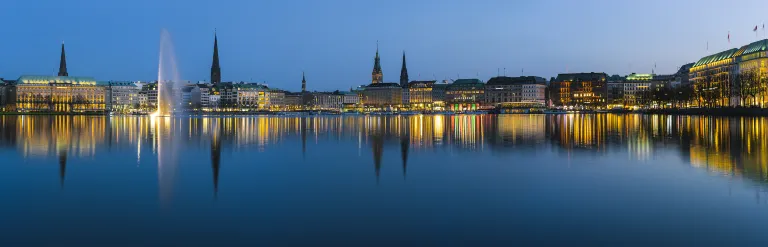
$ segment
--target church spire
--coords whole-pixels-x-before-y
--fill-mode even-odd
[[[372,75],[372,84],[381,83],[383,82],[383,75],[380,63],[379,51],[378,46],[378,40],[377,42],[377,46],[376,53]]]
[[[61,49],[60,66],[58,74],[58,76],[68,76],[67,68],[66,64],[66,60],[64,44],[62,41]]]
[[[305,74],[306,73],[302,72],[302,84],[301,88],[302,92],[306,92],[306,83]]]
[[[400,79],[400,84],[403,88],[407,87],[409,79],[408,76],[407,68],[406,63],[405,51],[403,51],[403,57]]]
[[[216,32],[214,32],[214,40],[213,55],[213,59],[211,69],[211,83],[216,84],[221,82],[221,75],[219,63],[218,49]]]

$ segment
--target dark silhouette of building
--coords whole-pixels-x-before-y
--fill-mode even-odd
[[[409,80],[408,71],[407,73],[406,59],[405,52],[403,52],[403,57],[400,79],[400,86],[404,88],[405,88],[408,86]]]
[[[66,59],[65,52],[64,43],[62,43],[61,48],[60,67],[59,69],[58,76],[68,76],[67,68],[66,63]]]
[[[305,74],[306,73],[302,72],[302,81],[301,90],[302,92],[306,92],[306,83]]]
[[[211,69],[211,83],[216,84],[220,83],[221,81],[221,74],[219,62],[218,50],[217,41],[217,37],[216,32],[214,36],[213,58]]]
[[[379,51],[378,47],[378,43],[377,42],[377,47],[373,70],[372,75],[372,84],[382,83],[383,81],[383,74],[380,63]]]

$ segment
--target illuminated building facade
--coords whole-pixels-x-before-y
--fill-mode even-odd
[[[437,81],[413,81],[408,83],[407,87],[403,88],[403,104],[411,109],[422,110],[431,110],[434,102],[433,97],[433,87]]]
[[[402,105],[402,87],[397,83],[372,83],[364,88],[360,93],[360,102],[366,107],[379,108],[396,107]]]
[[[100,83],[89,77],[45,76],[21,76],[17,81],[15,87],[16,88],[15,105],[16,110],[22,112],[104,112],[108,111],[107,89],[109,85],[104,83]]]
[[[646,106],[650,104],[652,98],[652,94],[651,87],[653,83],[653,79],[655,75],[651,74],[636,74],[634,73],[627,76],[626,80],[623,84],[623,99],[624,107],[635,107]]]
[[[566,107],[582,109],[594,109],[606,107],[608,90],[607,83],[607,75],[604,73],[592,73],[581,73],[559,74],[554,82],[550,83],[552,90],[552,100],[554,105],[562,107]]]
[[[732,91],[734,84],[734,77],[738,71],[737,57],[741,50],[735,48],[705,57],[694,64],[690,70],[690,78],[693,89],[693,103],[698,106],[703,107],[723,107],[731,105]]]
[[[302,93],[298,93],[286,92],[284,94],[284,106],[286,110],[299,110],[303,109],[303,100]]]
[[[734,93],[737,97],[733,100],[740,105],[745,106],[759,106],[763,108],[768,107],[768,39],[764,39],[750,44],[740,49],[738,53],[738,67],[739,75],[734,86]]]
[[[490,106],[496,106],[505,103],[534,103],[545,104],[546,78],[532,76],[514,77],[499,76],[497,77],[491,78],[485,86],[485,103]]]
[[[311,98],[308,103],[308,107],[313,110],[334,110],[334,111],[342,109],[344,102],[344,96],[341,92],[335,91],[337,92],[315,92],[309,93]]]
[[[125,112],[134,109],[138,109],[140,104],[139,99],[139,91],[141,90],[135,83],[131,82],[114,82],[110,81],[112,82],[108,82],[108,97],[111,107],[111,111],[118,112]]]
[[[484,101],[485,91],[485,83],[478,79],[458,79],[447,88],[446,93],[446,103],[448,110],[455,111],[469,111],[481,109],[485,100]]]
[[[148,83],[141,86],[141,89],[138,94],[139,100],[139,106],[141,111],[147,112],[151,112],[157,109],[158,95],[157,87],[157,83],[156,82],[152,83]]]

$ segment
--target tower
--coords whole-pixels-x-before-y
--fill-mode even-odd
[[[375,59],[374,66],[372,74],[372,84],[382,83],[383,81],[383,75],[380,63],[380,60],[378,48],[378,41],[377,43],[377,47]]]
[[[211,71],[211,83],[216,84],[220,83],[221,81],[221,74],[219,62],[218,50],[217,41],[217,36],[215,31],[214,36],[213,58],[212,62]]]
[[[302,81],[301,90],[302,92],[306,92],[306,81],[304,72],[302,72]]]
[[[406,65],[406,61],[405,52],[403,52],[403,57],[400,79],[400,84],[403,88],[407,87],[409,79]]]
[[[58,76],[68,76],[67,68],[66,64],[66,60],[64,44],[62,41],[61,49],[60,66],[58,74]]]

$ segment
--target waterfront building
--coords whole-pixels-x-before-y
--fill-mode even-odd
[[[432,110],[434,102],[433,95],[433,88],[436,82],[437,81],[411,81],[403,91],[403,104],[409,108],[415,110]]]
[[[402,103],[402,89],[398,83],[372,83],[364,88],[360,93],[360,102],[367,108],[372,111],[383,110],[391,110],[394,108],[399,107]]]
[[[141,89],[133,82],[127,82],[111,81],[105,84],[109,85],[107,90],[109,102],[111,107],[110,110],[114,112],[125,112],[129,111],[133,109],[138,109],[140,104],[139,99],[139,92]]]
[[[505,104],[531,103],[545,105],[546,78],[532,76],[514,77],[498,76],[498,77],[491,78],[485,86],[485,103],[489,106],[498,106]]]
[[[286,96],[285,91],[277,89],[268,89],[267,92],[268,103],[265,107],[270,110],[276,111],[285,110],[285,100]]]
[[[158,90],[157,92],[158,85],[156,81],[151,83],[143,84],[138,94],[139,100],[139,107],[141,111],[147,112],[151,112],[157,109],[158,97]]]
[[[343,95],[343,104],[346,105],[358,105],[360,101],[359,102],[359,97],[357,93],[355,92],[350,92],[344,91],[346,92],[341,92]]]
[[[192,109],[210,109],[210,97],[211,85],[203,83],[196,83],[192,89]]]
[[[15,110],[22,112],[104,112],[108,111],[107,105],[109,104],[106,99],[108,84],[96,82],[92,77],[46,76],[21,76],[17,81],[15,87]]]
[[[734,104],[745,106],[759,106],[763,108],[768,107],[768,78],[768,49],[768,39],[764,39],[750,44],[741,48],[738,54],[739,56],[737,68],[739,75],[734,82]]]
[[[263,85],[260,85],[256,83],[244,83],[240,82],[242,83],[233,84],[233,88],[236,101],[236,107],[240,110],[265,110],[269,109],[270,104],[269,99],[269,88]]]
[[[638,108],[649,105],[652,99],[651,88],[653,81],[655,75],[651,74],[636,74],[634,73],[627,76],[626,80],[623,84],[623,99],[624,107],[629,108]]]
[[[481,109],[485,100],[484,99],[485,83],[478,79],[458,79],[448,86],[445,93],[446,95],[446,103],[450,111],[471,111]]]
[[[736,75],[739,71],[737,59],[742,50],[734,48],[705,57],[701,59],[692,66],[690,70],[690,79],[693,90],[694,104],[701,107],[723,107],[731,105],[732,93]]]
[[[338,91],[333,92],[315,92],[309,93],[311,98],[308,105],[309,109],[316,110],[330,110],[337,111],[342,109],[344,102],[344,94]]]
[[[611,75],[607,80],[607,94],[606,98],[607,102],[607,107],[610,109],[624,109],[624,82],[626,81],[626,77],[624,77],[617,75]]]
[[[302,110],[303,108],[303,93],[284,92],[284,108],[287,110]]]
[[[432,105],[433,110],[440,111],[445,110],[447,97],[446,98],[446,93],[449,87],[449,86],[453,84],[446,80],[441,83],[437,83],[433,84],[432,89],[432,95],[433,107]]]
[[[607,75],[604,73],[593,73],[581,73],[559,74],[555,81],[550,83],[553,91],[553,102],[555,106],[583,109],[595,109],[605,107],[607,102]]]

